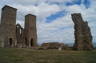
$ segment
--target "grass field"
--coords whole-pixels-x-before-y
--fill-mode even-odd
[[[96,51],[95,50],[93,51],[71,51],[63,50],[65,51],[51,50],[39,50],[25,49],[10,48],[0,48],[0,63],[96,63]]]

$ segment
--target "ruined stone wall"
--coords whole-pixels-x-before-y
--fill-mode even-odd
[[[37,36],[36,23],[36,16],[29,14],[25,16],[25,25],[24,30],[25,34],[24,32],[25,38],[25,43],[27,47],[30,47],[38,45],[37,44]]]
[[[23,39],[24,35],[24,32],[23,34],[24,30],[19,23],[18,25],[17,23],[16,28],[16,36],[17,42],[16,47],[22,48],[24,44],[23,45],[24,41],[24,37]]]
[[[90,28],[88,25],[88,23],[83,20],[82,17],[80,13],[74,13],[76,14],[72,14],[72,19],[75,25],[74,24],[75,33],[74,31],[75,39],[75,43],[73,48],[77,50],[91,50],[93,48],[92,41],[92,37],[91,33]]]
[[[2,44],[1,47],[14,47],[16,44],[16,11],[18,10],[9,6],[5,5],[2,9],[1,22],[0,31],[1,29],[0,34],[0,40]]]

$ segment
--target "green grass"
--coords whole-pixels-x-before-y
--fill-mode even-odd
[[[96,51],[95,50],[93,51],[71,51],[63,50],[65,51],[51,50],[38,50],[26,49],[12,48],[0,48],[0,63],[96,63]]]

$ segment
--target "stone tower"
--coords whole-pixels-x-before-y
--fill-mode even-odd
[[[75,34],[74,32],[75,38],[75,43],[73,48],[77,50],[91,50],[93,48],[92,41],[92,37],[91,33],[90,28],[88,25],[88,22],[85,22],[82,17],[80,13],[74,13],[76,14],[72,14],[72,19],[75,25],[74,24]]]
[[[36,16],[29,14],[25,16],[25,25],[24,30],[25,34],[24,32],[25,36],[25,45],[28,47],[36,46],[37,44],[37,36],[36,23]]]
[[[1,47],[14,47],[16,44],[16,15],[17,9],[14,8],[9,6],[5,5],[2,9],[1,21],[0,28],[0,40],[1,44],[0,42]]]

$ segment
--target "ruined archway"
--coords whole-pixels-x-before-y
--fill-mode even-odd
[[[17,43],[17,47],[21,47],[24,41],[23,37],[24,37],[23,33],[24,35],[24,30],[19,23],[18,25],[17,23],[16,28],[16,35]]]
[[[30,43],[31,47],[35,44],[33,44],[33,39],[31,37]]]
[[[28,45],[27,42],[27,38],[25,38],[25,45],[27,46]]]
[[[12,46],[12,42],[13,42],[12,38],[9,38],[9,45]]]

